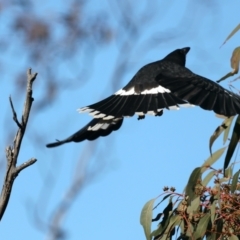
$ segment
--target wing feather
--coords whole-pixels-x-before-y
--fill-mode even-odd
[[[224,115],[229,117],[240,113],[240,96],[233,93],[225,89],[220,85],[208,79],[201,76],[195,74],[186,68],[182,68],[177,77],[170,76],[163,72],[156,77],[156,81],[164,87],[168,88],[172,93],[182,99],[187,101],[192,104],[197,105],[206,110],[213,110],[215,113]]]

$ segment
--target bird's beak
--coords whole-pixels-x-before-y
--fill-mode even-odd
[[[186,48],[182,48],[182,51],[186,54],[189,52],[190,48],[191,47],[184,47]]]

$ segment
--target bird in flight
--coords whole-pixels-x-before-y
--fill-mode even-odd
[[[144,66],[137,72],[126,86],[107,98],[94,104],[78,109],[79,113],[89,113],[94,119],[81,129],[69,137],[61,141],[57,140],[53,143],[47,144],[48,148],[58,146],[68,142],[80,142],[86,140],[94,140],[101,136],[106,136],[120,128],[123,122],[124,117],[130,117],[135,114],[138,115],[138,119],[144,119],[146,113],[155,116],[161,116],[164,109],[172,110],[173,109],[179,109],[180,106],[187,106],[196,105],[206,110],[213,110],[215,113],[229,117],[240,113],[240,96],[225,89],[218,84],[208,79],[194,73],[185,67],[186,56],[190,49],[189,46],[181,49],[177,49],[169,54],[161,60],[150,63]]]

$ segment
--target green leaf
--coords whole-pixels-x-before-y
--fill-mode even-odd
[[[216,214],[216,202],[218,201],[214,200],[213,203],[212,203],[210,208],[211,220],[212,225],[214,225],[214,221],[216,217],[215,212]]]
[[[216,199],[218,203],[218,206],[221,210],[222,201],[221,203],[220,192],[220,184],[218,183],[216,184],[215,185],[215,186],[211,189],[216,190],[217,193],[214,198]],[[220,180],[221,182],[221,179]]]
[[[198,210],[198,209],[200,205],[200,196],[196,197],[191,203],[191,204],[187,209],[187,210],[188,215],[189,213],[193,213]]]
[[[212,166],[222,155],[225,150],[226,147],[224,147],[220,149],[213,153],[212,156],[209,157],[204,163],[201,168],[202,168],[201,171],[201,173],[205,172],[209,167],[210,166]]]
[[[163,234],[163,230],[164,230],[163,226],[160,224],[157,229],[152,232],[150,236],[150,239],[153,239],[151,238],[159,235],[162,235]]]
[[[224,131],[223,144],[225,144],[228,138],[229,132],[230,131],[232,122],[233,122],[234,116],[233,116],[229,118],[228,119],[228,124],[227,122],[228,126],[227,129]]]
[[[165,218],[159,225],[157,230],[154,230],[151,234],[151,239],[154,235],[154,237],[160,235],[164,234],[171,218],[174,215],[170,214],[170,216],[168,211],[168,213],[165,217],[164,215]],[[172,213],[171,211],[170,213]]]
[[[227,78],[232,76],[235,75],[235,72],[230,72],[228,73],[222,77],[218,80],[215,82],[219,83],[224,80],[227,79]]]
[[[152,213],[153,205],[155,201],[155,199],[151,199],[153,200],[149,200],[144,206],[141,212],[140,219],[140,223],[143,227],[145,234],[147,240],[151,240],[151,229],[152,217]]]
[[[176,226],[180,224],[182,220],[181,221],[181,216],[177,215],[173,215],[171,214],[168,218],[166,222],[167,224],[166,223],[165,227],[159,226],[158,229],[152,232],[151,237],[153,237],[164,234],[161,239],[167,239],[170,230],[171,230]]]
[[[171,213],[172,211],[173,206],[172,199],[170,199],[169,203],[165,209],[163,211],[163,216],[164,216],[162,221],[161,224],[164,225],[166,221],[166,219],[169,215],[170,211]]]
[[[225,159],[224,164],[224,171],[228,166],[234,152],[240,137],[240,117],[239,114],[236,120],[232,135],[230,142]]]
[[[206,232],[207,227],[210,219],[210,213],[206,213],[200,220],[197,226],[197,228],[193,235],[194,236],[193,239],[197,239],[204,236]]]
[[[198,210],[200,205],[200,196],[198,196],[198,197],[194,199],[191,203],[191,208],[193,212]]]
[[[239,169],[234,175],[232,181],[231,186],[230,190],[231,188],[231,193],[234,193],[236,189],[238,182],[240,171]]]
[[[186,233],[186,236],[190,237],[190,239],[194,239],[192,238],[193,236],[194,228],[192,224],[190,223],[186,225],[188,226]]]
[[[214,170],[213,170],[209,172],[203,180],[202,183],[203,186],[207,186],[207,185],[210,181],[215,175],[216,171]]]
[[[153,210],[157,208],[162,202],[172,195],[173,195],[173,193],[169,193],[171,194],[168,194],[165,196],[163,198],[153,209]]]
[[[236,47],[238,48],[235,48],[232,54],[231,61],[231,66],[233,69],[233,71],[232,72],[236,74],[236,72],[237,74],[239,70],[240,54],[240,47]]]
[[[238,73],[239,68],[240,56],[240,47],[238,47],[234,49],[232,54],[231,61],[230,59],[231,66],[233,70],[232,71],[228,73],[217,81],[218,83],[224,80],[229,77],[234,75],[234,74]]]
[[[206,240],[216,240],[216,233],[212,232],[214,233],[209,234],[206,238]]]
[[[181,229],[181,234],[184,234],[185,230],[184,222],[182,219],[179,225],[180,231]]]
[[[214,142],[220,135],[221,133],[225,131],[226,133],[226,130],[229,130],[229,127],[232,121],[233,117],[229,117],[231,118],[226,118],[221,125],[217,127],[212,136],[210,137],[209,146],[210,152],[212,156],[212,151],[211,149]],[[226,138],[225,134],[224,137]]]
[[[238,73],[239,69],[240,57],[240,47],[236,47],[238,48],[235,48],[232,54],[231,61],[230,59],[231,65],[232,69],[233,68],[232,72],[227,73],[227,74],[217,81],[218,83],[222,81],[231,76],[236,75],[234,74]]]
[[[186,208],[186,201],[185,200],[181,200],[178,205],[177,207],[177,211],[180,212],[185,212]]]
[[[168,226],[165,231],[165,234],[163,234],[167,237],[169,237],[170,232],[173,228],[181,223],[181,216],[177,215],[173,216],[173,214],[169,222]],[[165,238],[160,238],[163,239]]]
[[[225,182],[229,182],[229,178],[227,177],[222,177],[224,178],[220,178],[219,181],[220,184]]]
[[[201,169],[202,168],[198,167],[194,169],[189,178],[188,183],[186,187],[185,193],[187,193],[185,194],[189,197],[188,199],[188,203],[192,203],[190,202],[195,199],[196,194],[195,193],[195,187],[198,181],[201,177]]]
[[[238,31],[239,29],[240,31],[240,24],[238,24],[232,31],[228,36],[222,45],[223,45]]]
[[[239,240],[239,238],[235,235],[233,234],[227,239],[232,240]]]
[[[227,178],[227,182],[232,176],[233,166],[232,163],[225,171],[225,178]]]

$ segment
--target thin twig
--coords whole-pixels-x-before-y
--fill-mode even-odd
[[[9,146],[6,149],[7,168],[2,190],[0,197],[0,221],[3,216],[9,201],[14,181],[18,174],[24,169],[35,163],[37,161],[34,157],[17,167],[17,161],[18,155],[20,151],[22,140],[23,139],[28,120],[33,100],[32,93],[32,86],[35,79],[38,73],[32,74],[30,69],[28,69],[27,74],[27,82],[26,97],[24,106],[23,110],[22,121],[21,123],[18,121],[16,112],[13,105],[11,97],[9,98],[12,111],[13,115],[13,119],[19,128],[14,139],[13,143],[13,147]]]
[[[32,158],[31,159],[17,167],[16,170],[19,174],[23,169],[24,169],[35,163],[37,160],[38,159]]]
[[[12,102],[11,96],[10,95],[9,99],[12,111],[13,115],[13,119],[16,123],[19,128],[22,128],[22,126],[19,122],[17,118],[17,115]]]

